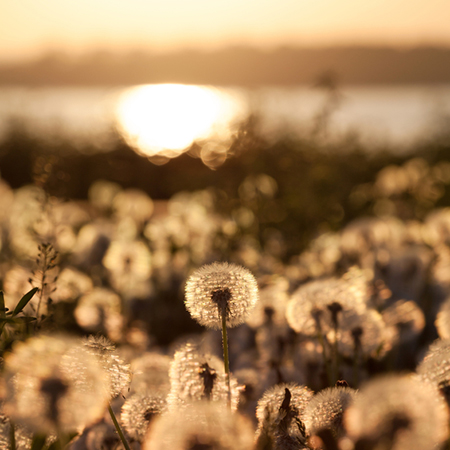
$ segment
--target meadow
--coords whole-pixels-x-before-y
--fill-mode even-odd
[[[41,140],[15,126],[0,144],[0,333],[1,374],[0,448],[21,450],[182,449],[288,450],[292,449],[361,450],[446,449],[449,441],[450,318],[450,136],[445,131],[400,153],[386,144],[374,150],[365,148],[354,134],[330,142],[318,134],[270,141],[259,135],[252,119],[236,132],[225,159],[205,165],[196,143],[187,153],[168,161],[144,159],[114,135],[108,152],[93,152],[57,138]]]

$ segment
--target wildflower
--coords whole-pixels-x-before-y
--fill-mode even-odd
[[[7,395],[5,403],[5,411],[14,422],[22,424],[35,431],[43,433],[72,432],[95,421],[104,413],[107,400],[107,393],[105,386],[108,382],[103,371],[94,357],[87,352],[78,342],[68,338],[41,336],[17,343],[10,354],[5,357],[5,375],[7,387]]]
[[[387,375],[371,380],[364,385],[353,403],[344,414],[344,423],[349,435],[358,447],[365,442],[371,449],[376,443],[378,448],[390,448],[394,450],[407,449],[414,450],[434,448],[442,444],[448,438],[448,412],[444,401],[435,388],[416,377],[402,375]]]
[[[387,333],[391,339],[391,345],[406,343],[410,343],[418,338],[425,326],[425,315],[415,302],[411,301],[399,300],[382,311],[382,317],[387,327]]]
[[[103,259],[103,265],[108,270],[110,282],[113,287],[126,298],[134,297],[140,298],[144,298],[149,295],[150,291],[149,279],[152,271],[151,258],[151,254],[146,245],[143,241],[115,240],[110,245]]]
[[[282,383],[267,390],[258,402],[256,412],[256,416],[258,420],[258,428],[256,433],[257,441],[257,448],[266,448],[266,445],[275,445],[275,448],[283,448],[283,446],[276,446],[277,440],[285,441],[286,446],[290,440],[293,445],[297,444],[297,448],[301,448],[306,442],[306,432],[301,417],[306,406],[313,397],[313,392],[307,387],[294,384],[286,384]]]
[[[448,297],[441,305],[436,318],[435,325],[439,334],[440,338],[445,340],[450,339],[450,297]]]
[[[258,287],[254,276],[245,268],[232,264],[216,262],[202,267],[195,272],[187,281],[185,291],[185,304],[192,317],[197,320],[200,324],[210,328],[222,329],[222,317],[225,317],[227,327],[233,327],[243,323],[258,300]]]
[[[164,398],[159,396],[134,394],[127,399],[122,407],[121,418],[121,422],[125,430],[131,438],[137,441],[142,442],[146,434],[149,425],[154,418],[165,410],[166,402]]]
[[[163,396],[167,395],[170,389],[169,371],[171,360],[169,356],[164,355],[154,352],[147,352],[131,362],[131,369],[133,376],[131,386],[132,392],[143,394],[149,393],[156,394]]]
[[[216,402],[222,402],[226,403],[228,399],[228,384],[222,361],[213,355],[200,353],[198,347],[188,342],[185,346],[175,353],[169,372],[171,383],[171,389],[168,396],[168,405],[169,409],[176,409],[186,404],[195,401],[206,400]],[[233,376],[230,381],[231,387],[231,404],[232,410],[236,410],[238,405],[239,397],[239,391],[237,386],[237,382]]]
[[[117,397],[125,388],[127,388],[131,380],[130,366],[122,361],[117,353],[113,344],[109,340],[102,336],[96,337],[92,335],[82,341],[84,348],[86,348],[89,353],[95,356],[103,369],[106,373],[110,380],[109,393],[110,397],[113,398]]]
[[[360,352],[363,356],[369,356],[376,357],[378,352],[382,346],[384,341],[384,336],[385,326],[381,316],[378,312],[372,309],[368,309],[362,313],[358,313],[354,311],[345,311],[342,313],[337,336],[335,336],[333,331],[329,332],[328,336],[331,341],[337,338],[338,349],[341,354],[350,358],[354,357],[356,351]]]
[[[52,295],[52,300],[55,302],[71,302],[77,300],[82,295],[90,291],[93,287],[92,279],[87,275],[71,267],[65,267],[58,276],[57,289]]]
[[[423,360],[419,364],[416,369],[417,374],[424,380],[428,381],[442,392],[445,396],[448,402],[450,403],[450,340],[436,340],[430,347]]]
[[[227,408],[215,403],[200,402],[192,405],[189,409],[182,411],[181,416],[179,411],[172,411],[156,418],[150,426],[148,436],[143,445],[143,450],[157,449],[162,450],[198,450],[202,449],[215,450],[252,450],[254,434],[250,420],[237,413],[231,413]]]
[[[346,409],[351,405],[355,398],[357,391],[347,387],[331,387],[317,393],[306,406],[302,416],[308,433],[312,436],[322,429],[329,429],[337,439],[341,437],[346,433],[343,427],[343,415]]]
[[[119,296],[109,289],[97,287],[80,298],[77,306],[74,311],[74,315],[78,325],[90,332],[99,332],[106,335],[113,340],[118,340],[121,335],[123,318],[121,314],[121,300]]]
[[[326,333],[330,330],[335,328],[340,312],[344,310],[354,310],[360,312],[365,310],[368,299],[368,289],[366,281],[361,272],[356,269],[353,269],[340,279],[336,278],[331,278],[309,282],[299,287],[293,294],[287,306],[286,316],[289,324],[296,332],[311,336],[316,336],[319,331]],[[322,330],[317,330],[319,326]]]

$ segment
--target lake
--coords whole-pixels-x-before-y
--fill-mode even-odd
[[[268,86],[255,89],[167,84],[111,88],[67,87],[0,87],[0,139],[6,135],[11,120],[19,120],[29,132],[46,137],[61,135],[77,143],[94,142],[99,150],[108,150],[108,141],[114,128],[140,153],[151,156],[165,151],[170,156],[176,156],[196,140],[226,143],[238,125],[251,113],[260,118],[259,129],[270,139],[286,133],[299,136],[319,131],[329,139],[339,137],[347,133],[356,132],[364,143],[374,146],[388,142],[402,149],[418,140],[437,133],[450,115],[450,85],[368,86],[349,86],[328,92],[307,86],[287,87]]]

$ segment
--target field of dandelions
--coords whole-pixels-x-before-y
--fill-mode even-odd
[[[18,450],[232,450],[423,450],[449,448],[450,350],[450,145],[438,141],[409,155],[365,155],[349,141],[338,156],[335,148],[321,153],[309,142],[296,149],[292,142],[268,144],[246,138],[221,169],[183,173],[175,160],[167,165],[187,187],[170,193],[170,181],[154,178],[166,169],[153,168],[148,184],[167,183],[164,199],[153,196],[138,183],[143,171],[131,170],[137,186],[100,177],[91,181],[93,168],[71,183],[88,183],[85,198],[65,198],[70,179],[61,174],[54,156],[43,153],[32,161],[31,181],[13,186],[0,177],[0,449]],[[4,145],[0,150],[0,164],[6,164]]]

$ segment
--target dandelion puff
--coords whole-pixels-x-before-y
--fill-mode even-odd
[[[443,393],[448,403],[450,404],[450,340],[442,340],[438,339],[430,345],[429,349],[424,358],[418,365],[416,369],[417,374],[424,380],[429,382]]]
[[[14,430],[16,450],[28,450],[31,448],[32,438],[32,434],[22,426],[15,425]],[[8,417],[0,411],[0,449],[5,450],[10,448],[10,441],[11,423]]]
[[[92,332],[98,332],[106,335],[113,340],[120,340],[123,324],[123,318],[121,312],[121,300],[119,296],[109,289],[97,287],[91,291],[82,296],[79,300],[77,306],[74,311],[74,315],[78,325],[87,331]]]
[[[371,448],[390,448],[394,450],[419,450],[436,448],[448,438],[448,421],[449,417],[445,403],[437,390],[430,384],[420,380],[417,376],[397,375],[386,375],[369,381],[364,385],[352,404],[346,411],[344,415],[344,423],[349,436],[358,446],[365,443]]]
[[[104,412],[108,398],[105,386],[109,382],[96,359],[83,348],[77,340],[53,336],[41,336],[32,338],[24,342],[19,342],[13,347],[13,351],[5,357],[4,371],[7,389],[5,404],[5,412],[14,422],[28,427],[34,431],[45,433],[71,432],[90,424],[99,418]]]
[[[355,354],[355,346],[358,348],[362,355],[366,357],[370,356],[375,357],[383,344],[385,335],[385,326],[381,316],[377,311],[369,309],[362,313],[358,313],[355,311],[343,311],[341,317],[339,324],[338,336],[337,334],[339,353],[352,359]],[[333,342],[336,336],[331,332],[327,335]]]
[[[164,450],[253,450],[254,438],[254,431],[249,419],[237,413],[232,413],[223,405],[212,403],[201,402],[193,404],[188,410],[169,412],[158,417],[151,423],[148,435],[143,446],[143,450],[150,450],[155,449]]]
[[[82,341],[83,345],[87,350],[91,354],[99,361],[100,365],[107,374],[110,380],[109,391],[111,398],[117,397],[123,390],[129,386],[131,379],[130,365],[126,364],[122,361],[117,353],[114,344],[106,338],[102,336],[92,336],[92,335]]]
[[[425,318],[424,314],[414,301],[398,300],[386,309],[382,311],[382,317],[387,326],[387,331],[391,338],[392,346],[401,343],[408,343],[416,339],[425,327]]]
[[[450,338],[450,297],[448,297],[441,305],[436,318],[435,325],[438,332],[439,337],[446,340]]]
[[[131,391],[134,393],[145,394],[151,392],[162,396],[166,396],[170,389],[170,385],[169,370],[171,362],[171,358],[169,356],[153,352],[146,352],[141,356],[131,361],[132,380],[131,385]]]
[[[215,402],[227,402],[228,398],[228,386],[227,377],[224,371],[222,361],[214,355],[200,353],[198,347],[189,342],[181,349],[175,353],[173,360],[171,364],[169,374],[171,382],[171,389],[168,396],[168,408],[171,410],[176,409],[196,401],[205,400]],[[240,394],[237,381],[234,377],[230,377],[231,393],[231,407],[233,411],[237,409]]]
[[[302,417],[306,427],[307,432],[312,436],[322,429],[329,429],[337,439],[341,437],[346,433],[343,427],[343,415],[345,411],[352,403],[357,395],[357,391],[348,387],[330,387],[318,392],[306,406]]]
[[[226,327],[233,327],[243,323],[255,305],[258,299],[258,287],[255,279],[251,272],[240,266],[234,264],[214,262],[215,263],[201,267],[187,280],[185,291],[185,304],[192,317],[207,328],[222,329],[222,314],[226,316]]]
[[[149,424],[154,418],[165,410],[166,406],[166,402],[164,398],[159,396],[134,394],[127,399],[122,407],[121,418],[121,422],[125,430],[132,439],[141,442],[145,437]]]
[[[265,448],[265,445],[273,445],[278,440],[280,444],[285,440],[285,444],[292,443],[292,440],[296,441],[298,445],[303,445],[306,441],[306,433],[301,417],[306,406],[313,397],[313,391],[307,387],[291,383],[288,384],[282,383],[273,387],[266,391],[258,402],[256,412],[256,416],[258,420],[258,427],[256,432],[257,448]]]

